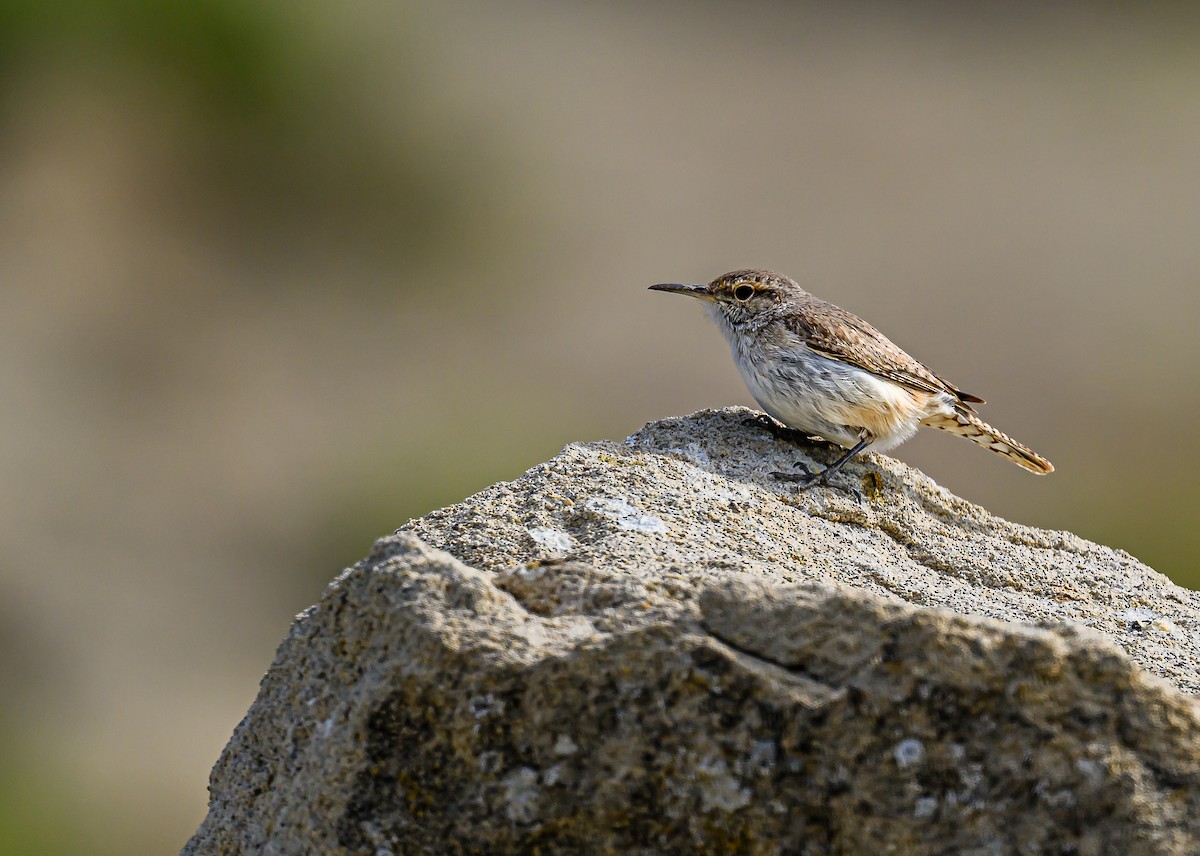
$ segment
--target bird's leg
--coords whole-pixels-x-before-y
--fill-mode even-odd
[[[839,448],[835,444],[818,437],[814,437],[806,432],[786,426],[764,413],[743,420],[742,424],[747,426],[760,428],[768,432],[776,439],[788,441],[800,445],[816,445],[828,448]]]
[[[852,458],[868,446],[876,438],[865,430],[860,433],[859,443],[847,451],[836,461],[818,472],[813,473],[805,466],[797,463],[797,467],[804,470],[803,474],[792,473],[772,472],[772,476],[779,480],[798,484],[801,489],[807,488],[819,483],[828,483],[829,476],[838,471]]]

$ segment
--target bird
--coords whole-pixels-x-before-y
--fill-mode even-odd
[[[769,270],[745,269],[722,274],[707,285],[662,283],[649,286],[653,290],[685,295],[705,302],[708,314],[727,339],[738,370],[752,396],[769,416],[758,423],[780,436],[799,436],[828,442],[846,450],[835,462],[814,473],[798,463],[799,473],[771,473],[775,478],[808,487],[825,482],[862,450],[888,451],[912,437],[922,425],[967,438],[1040,476],[1055,470],[1049,460],[983,421],[974,408],[985,400],[963,391],[914,358],[863,319],[806,291],[792,278]]]

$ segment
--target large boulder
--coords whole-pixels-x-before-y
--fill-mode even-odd
[[[577,444],[520,477],[405,525],[330,585],[320,603],[299,616],[212,775],[210,812],[184,853],[340,853],[1191,854],[1200,853],[1200,708],[1196,703],[1200,599],[1128,556],[1065,533],[1030,529],[994,517],[892,459],[867,454],[826,486],[799,493],[768,474],[829,453],[786,443],[744,422],[750,411],[730,408],[652,424],[622,443]]]

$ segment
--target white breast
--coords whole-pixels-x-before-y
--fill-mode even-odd
[[[916,432],[921,419],[932,410],[941,410],[948,405],[933,396],[914,391],[849,364],[813,352],[797,337],[781,342],[778,336],[764,336],[751,331],[749,337],[733,329],[715,306],[711,314],[729,342],[735,362],[751,394],[767,413],[788,426],[837,443],[846,448],[858,443],[860,431],[866,429],[877,438],[870,449],[882,452],[903,442]]]

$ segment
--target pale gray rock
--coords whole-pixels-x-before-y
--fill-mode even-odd
[[[1200,599],[1128,556],[1065,533],[1030,529],[995,518],[892,459],[867,454],[827,486],[799,493],[768,476],[798,460],[828,459],[826,450],[792,445],[742,422],[750,411],[727,408],[649,425],[624,443],[576,444],[522,476],[408,524],[331,584],[320,602],[298,618],[212,775],[210,812],[184,853],[399,853],[1192,854],[1200,852],[1200,707],[1195,703]]]

